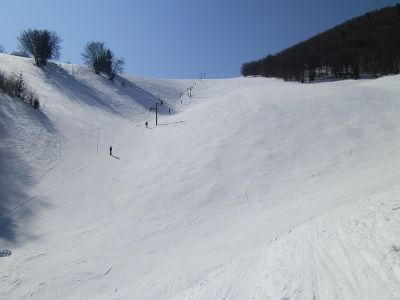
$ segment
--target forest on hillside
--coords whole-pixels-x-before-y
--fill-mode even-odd
[[[317,79],[325,80],[331,78],[341,79],[352,78],[357,79],[361,77],[377,77],[390,74],[398,74],[400,70],[400,4],[370,12],[346,22],[276,54],[267,56],[258,60],[244,63],[241,68],[241,75],[246,76],[258,76],[282,78],[289,81],[312,82]]]

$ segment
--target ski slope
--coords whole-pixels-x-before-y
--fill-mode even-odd
[[[400,299],[400,75],[371,80],[345,81],[304,85],[263,78],[239,78],[215,80],[163,80],[124,75],[113,83],[82,66],[54,63],[40,70],[26,59],[0,54],[0,69],[22,75],[39,94],[43,107],[39,112],[0,93],[0,248],[12,251],[11,257],[0,257],[0,299]],[[148,110],[161,98],[165,104],[159,111],[159,126],[155,126],[155,113]],[[194,84],[193,97],[179,95]],[[114,156],[108,155],[112,143]]]

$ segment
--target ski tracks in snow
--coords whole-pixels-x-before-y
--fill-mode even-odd
[[[373,205],[364,200],[344,207],[329,214],[315,219],[300,226],[291,233],[280,238],[265,249],[269,253],[264,277],[265,296],[268,299],[397,299],[400,295],[400,255],[394,251],[392,246],[400,242],[400,224],[400,216],[390,211],[392,205],[382,205],[378,202]]]
[[[263,289],[260,285],[261,281],[261,277],[264,258],[264,253],[258,252],[234,260],[198,276],[182,293],[172,298],[175,299],[252,299],[254,293],[257,294]]]
[[[394,200],[382,201],[361,200],[341,207],[323,216],[318,217],[301,225],[297,228],[269,242],[265,248],[200,275],[183,292],[172,298],[178,299],[333,299],[400,299],[400,234],[400,212],[394,212],[392,208],[399,204]]]

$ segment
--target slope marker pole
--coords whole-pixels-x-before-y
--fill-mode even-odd
[[[115,128],[114,127],[112,140],[111,147],[113,144],[115,131]]]
[[[97,144],[97,150],[96,154],[98,154],[99,138],[100,127],[99,129],[98,127],[98,131]]]

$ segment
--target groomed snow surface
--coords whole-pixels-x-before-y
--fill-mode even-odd
[[[33,66],[31,60],[0,54],[0,70],[20,73],[39,95],[42,103],[41,110],[35,111],[27,105],[0,93],[0,250],[10,250],[12,255],[0,257],[0,299],[400,299],[400,75],[377,79],[310,84],[290,83],[275,79],[241,78],[218,80],[162,80],[123,75],[113,83],[81,66],[53,63],[41,69]],[[155,126],[155,113],[148,111],[159,99],[164,100],[164,106],[159,106],[159,126]],[[179,97],[191,85],[195,85],[191,99],[186,93]],[[113,147],[113,156],[108,155],[110,143]]]

